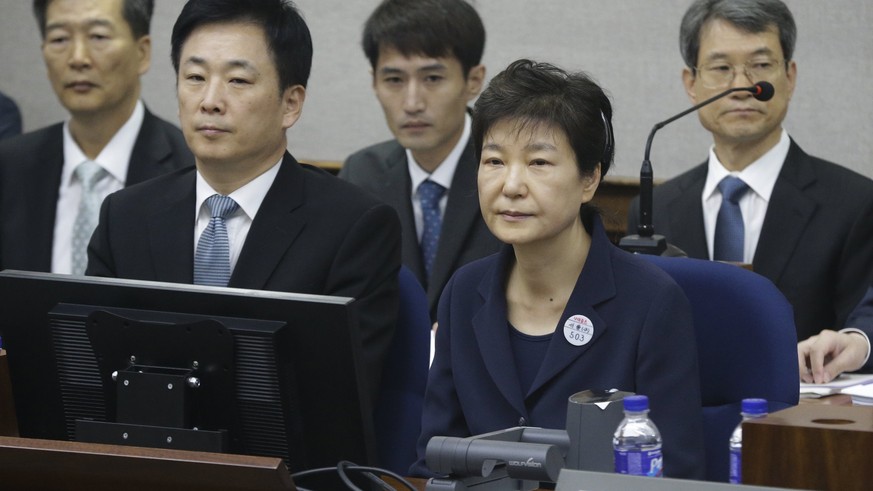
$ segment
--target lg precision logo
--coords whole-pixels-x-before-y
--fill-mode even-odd
[[[532,458],[527,459],[529,460],[524,461],[510,460],[506,463],[511,467],[521,467],[538,468],[542,468],[542,463],[536,461]]]

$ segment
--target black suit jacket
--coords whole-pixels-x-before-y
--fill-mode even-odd
[[[799,341],[826,329],[839,329],[871,283],[873,272],[873,181],[843,167],[808,155],[793,140],[772,194],[753,261],[754,271],[772,280],[793,305]],[[701,200],[708,165],[704,163],[654,188],[653,223],[656,233],[664,235],[670,243],[682,249],[691,257],[708,259]],[[637,197],[631,205],[628,218],[628,230],[636,233],[639,206]]]
[[[867,336],[870,341],[873,341],[873,285],[867,291],[862,300],[852,312],[847,320],[846,327],[853,327],[862,330]],[[866,371],[873,370],[873,356],[870,356],[863,367]]]
[[[482,218],[479,206],[477,186],[477,175],[478,165],[471,140],[459,160],[448,195],[436,257],[432,268],[431,277],[427,278],[418,241],[411,199],[412,189],[405,150],[395,139],[368,147],[353,154],[346,161],[339,174],[343,178],[363,188],[393,207],[399,215],[402,228],[402,261],[426,288],[432,320],[436,319],[436,309],[440,294],[454,271],[464,264],[493,253],[499,249],[500,243],[489,231]]]
[[[373,397],[377,390],[381,364],[393,335],[398,309],[398,276],[400,265],[400,227],[394,210],[350,184],[314,167],[300,164],[287,152],[278,173],[252,223],[228,286],[249,289],[355,297],[364,351],[363,366]],[[89,246],[88,275],[183,283],[193,283],[196,172],[193,166],[108,195],[101,209],[100,221]]]
[[[15,269],[47,272],[51,270],[53,242],[57,203],[64,160],[62,122],[51,126],[0,142],[0,269]],[[146,110],[143,122],[131,155],[125,185],[132,185],[177,169],[193,165],[194,161],[180,130]]]
[[[22,132],[22,124],[21,115],[17,105],[13,100],[4,94],[0,92],[0,140],[18,135]]]

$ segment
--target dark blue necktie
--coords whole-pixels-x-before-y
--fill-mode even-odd
[[[717,185],[722,195],[722,203],[717,218],[714,239],[714,260],[742,262],[744,258],[744,226],[742,214],[738,202],[748,189],[748,185],[739,178],[732,176],[727,176]]]
[[[420,247],[421,245],[422,257],[428,278],[436,255],[442,220],[439,204],[441,198],[446,190],[443,186],[430,180],[426,180],[419,185],[418,190],[422,210],[423,226]]]
[[[214,286],[227,286],[231,275],[230,260],[230,249],[225,219],[236,211],[239,207],[237,203],[229,197],[216,194],[209,197],[205,202],[212,212],[212,217],[207,227],[202,233],[197,246],[194,259],[194,284]]]

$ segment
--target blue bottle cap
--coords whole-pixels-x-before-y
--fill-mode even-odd
[[[628,396],[623,399],[623,406],[625,411],[629,411],[638,412],[648,410],[648,397],[644,395],[631,395],[633,396]]]
[[[742,400],[741,409],[742,413],[757,415],[767,414],[768,410],[768,405],[766,399],[756,398],[748,398]]]

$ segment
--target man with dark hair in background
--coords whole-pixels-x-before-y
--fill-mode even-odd
[[[772,280],[794,307],[801,373],[808,374],[808,360],[818,360],[815,382],[825,382],[820,363],[831,353],[836,354],[846,345],[854,346],[853,353],[869,354],[869,341],[862,330],[835,332],[830,330],[842,327],[870,284],[873,271],[873,181],[843,167],[806,154],[782,127],[797,80],[797,67],[793,57],[797,29],[791,12],[781,0],[696,0],[684,15],[680,32],[680,45],[684,60],[683,81],[690,100],[695,104],[730,88],[748,86],[763,81],[771,83],[776,91],[770,101],[757,101],[749,92],[737,91],[697,111],[702,125],[713,134],[713,144],[706,162],[654,188],[653,224],[656,231],[691,257],[751,263],[754,271]],[[628,230],[637,229],[638,201],[630,209]],[[812,353],[806,339],[816,335],[825,336],[830,342],[817,343]]]
[[[171,57],[177,74],[177,94],[182,132],[195,157],[195,165],[107,196],[89,248],[88,275],[348,297],[354,297],[363,350],[363,379],[368,385],[371,400],[375,400],[383,359],[393,335],[398,311],[398,274],[400,266],[400,227],[394,210],[354,186],[312,166],[300,164],[287,150],[286,132],[301,116],[312,59],[312,44],[308,26],[292,3],[286,0],[192,0],[186,3],[173,28]]]
[[[367,147],[348,157],[339,176],[369,191],[396,209],[402,224],[402,261],[418,278],[427,291],[431,316],[435,320],[436,306],[442,289],[457,268],[473,260],[496,252],[499,244],[484,224],[479,209],[476,185],[477,162],[470,137],[470,120],[467,104],[481,92],[486,68],[480,63],[485,41],[484,27],[475,9],[463,0],[384,0],[365,23],[362,45],[372,69],[373,88],[395,139]]]
[[[95,226],[100,203],[106,195],[124,187],[193,164],[193,159],[178,128],[150,113],[140,99],[141,86],[140,77],[149,69],[151,57],[150,21],[153,10],[153,0],[35,0],[33,7],[43,41],[42,52],[51,84],[60,102],[70,114],[70,120],[0,142],[0,268],[82,274],[87,264],[86,247]]]

